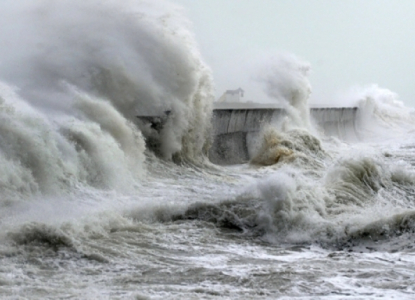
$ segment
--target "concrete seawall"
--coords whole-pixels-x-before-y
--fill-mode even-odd
[[[218,164],[235,164],[247,162],[251,159],[253,154],[250,145],[252,145],[258,137],[264,125],[280,122],[286,115],[286,111],[281,108],[256,107],[245,107],[241,106],[232,108],[222,106],[214,109],[212,122],[214,130],[214,142],[209,154],[211,161]],[[357,107],[333,107],[331,108],[310,108],[310,114],[312,121],[325,136],[334,136],[344,140],[358,140],[356,129]]]

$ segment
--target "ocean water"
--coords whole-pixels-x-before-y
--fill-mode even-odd
[[[1,5],[0,14],[0,122],[0,299],[415,299],[415,111],[403,104],[392,91],[373,85],[351,91],[346,100],[358,107],[356,123],[345,136],[328,135],[309,114],[308,99],[312,88],[307,76],[309,65],[290,55],[278,56],[269,62],[259,78],[269,96],[275,99],[289,112],[284,119],[263,128],[252,160],[244,164],[219,166],[210,162],[207,153],[213,139],[212,108],[214,79],[198,50],[196,41],[180,8],[165,1],[102,0],[18,1]],[[152,123],[136,116],[152,117]]]

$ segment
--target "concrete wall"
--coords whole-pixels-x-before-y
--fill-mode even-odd
[[[237,108],[216,108],[213,113],[214,142],[209,154],[211,161],[218,164],[234,164],[248,162],[252,155],[250,152],[249,144],[258,137],[262,127],[267,124],[281,121],[286,114],[285,110],[281,108],[244,108],[241,106]],[[358,140],[356,129],[357,107],[349,107],[337,108],[311,108],[310,113],[312,120],[323,133],[328,136],[335,136],[344,140]]]

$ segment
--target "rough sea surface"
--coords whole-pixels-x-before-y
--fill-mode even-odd
[[[293,56],[278,56],[260,76],[266,93],[289,112],[283,121],[264,127],[254,148],[257,152],[252,161],[245,164],[222,166],[211,164],[207,155],[212,139],[213,80],[208,66],[203,62],[192,34],[180,8],[163,1],[110,1],[92,0],[31,1],[17,0],[0,6],[0,39],[5,45],[0,51],[0,299],[415,299],[415,111],[403,105],[392,91],[372,85],[350,94],[350,100],[359,108],[355,126],[348,128],[355,140],[327,135],[309,115],[308,102],[311,86],[307,77],[309,65]],[[152,123],[136,116],[152,117]]]

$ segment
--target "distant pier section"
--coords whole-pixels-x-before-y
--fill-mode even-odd
[[[265,125],[280,122],[287,114],[285,109],[276,105],[245,102],[214,102],[214,108],[212,122],[214,133],[214,141],[209,154],[210,160],[215,163],[220,164],[235,164],[247,162],[252,158],[252,147],[259,135],[261,130]],[[357,107],[310,107],[310,114],[311,120],[324,135],[329,136],[334,136],[340,139],[347,140],[358,140],[356,128],[357,111]]]

